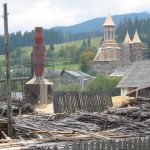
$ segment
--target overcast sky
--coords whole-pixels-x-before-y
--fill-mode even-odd
[[[7,2],[8,11],[9,15],[8,17],[9,21],[9,32],[14,32],[19,31],[19,30],[23,32],[27,30],[29,31],[34,29],[35,26],[41,26],[44,28],[50,28],[56,26],[68,25],[72,25],[78,23],[91,19],[99,17],[107,16],[109,14],[108,13],[112,15],[128,13],[135,12],[150,11],[150,0],[0,0],[0,34],[3,34],[3,4]]]

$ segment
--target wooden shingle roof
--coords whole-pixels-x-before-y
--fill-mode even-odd
[[[140,61],[134,62],[131,66],[126,72],[121,80],[118,84],[117,87],[123,88],[128,87],[140,87],[145,86],[149,84],[150,86],[150,60],[146,60],[144,61]]]
[[[129,44],[130,42],[131,44],[131,41],[128,31],[127,32],[123,43]]]
[[[111,16],[112,15],[108,15],[108,16],[105,21],[103,25],[104,26],[115,26],[115,24]]]
[[[139,35],[136,29],[132,42],[133,43],[142,43],[139,37]]]

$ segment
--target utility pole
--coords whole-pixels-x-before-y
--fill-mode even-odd
[[[13,135],[13,130],[12,125],[13,121],[12,114],[12,106],[11,91],[11,86],[10,71],[9,55],[9,40],[8,25],[7,9],[7,3],[6,3],[2,6],[4,6],[4,47],[5,53],[6,69],[6,92],[7,96],[6,94],[7,98],[7,110],[8,126],[8,134],[11,138]]]

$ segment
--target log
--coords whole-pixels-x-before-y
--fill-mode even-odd
[[[6,140],[10,141],[11,139],[9,136],[8,137],[4,131],[2,131],[2,134]]]

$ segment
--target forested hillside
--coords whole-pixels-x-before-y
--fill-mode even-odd
[[[99,36],[99,37],[103,35],[103,31],[102,26],[103,23],[105,18],[101,16],[101,18],[92,19],[88,21],[76,25],[65,27],[58,27],[51,29],[43,29],[44,39],[44,44],[47,45],[59,43],[63,43],[73,41],[81,40]],[[147,31],[145,30],[149,30],[150,20],[150,16],[148,13],[144,12],[142,13],[136,13],[120,15],[113,16],[113,18],[117,26],[117,31],[118,39],[120,42],[123,38],[127,28],[129,28],[129,33],[130,31],[132,35],[135,28],[138,28],[141,36],[141,33],[145,42],[147,41],[149,42],[147,37],[149,36]],[[31,46],[33,45],[33,41],[34,31],[28,32],[27,30],[25,33],[21,33],[21,31],[16,32],[18,33],[11,33],[10,36],[10,49],[12,52],[15,48],[20,47],[27,46]],[[0,54],[3,54],[3,37],[1,34],[0,39]],[[143,32],[144,29],[144,34]]]
[[[117,27],[116,32],[117,36],[117,40],[118,42],[122,42],[124,39],[126,32],[128,31],[130,35],[130,36],[132,40],[135,30],[137,29],[138,32],[142,41],[146,42],[144,43],[149,43],[150,45],[150,19],[140,19],[140,20],[136,18],[134,19],[136,20],[132,20],[129,18],[130,19],[126,19],[120,23]]]

